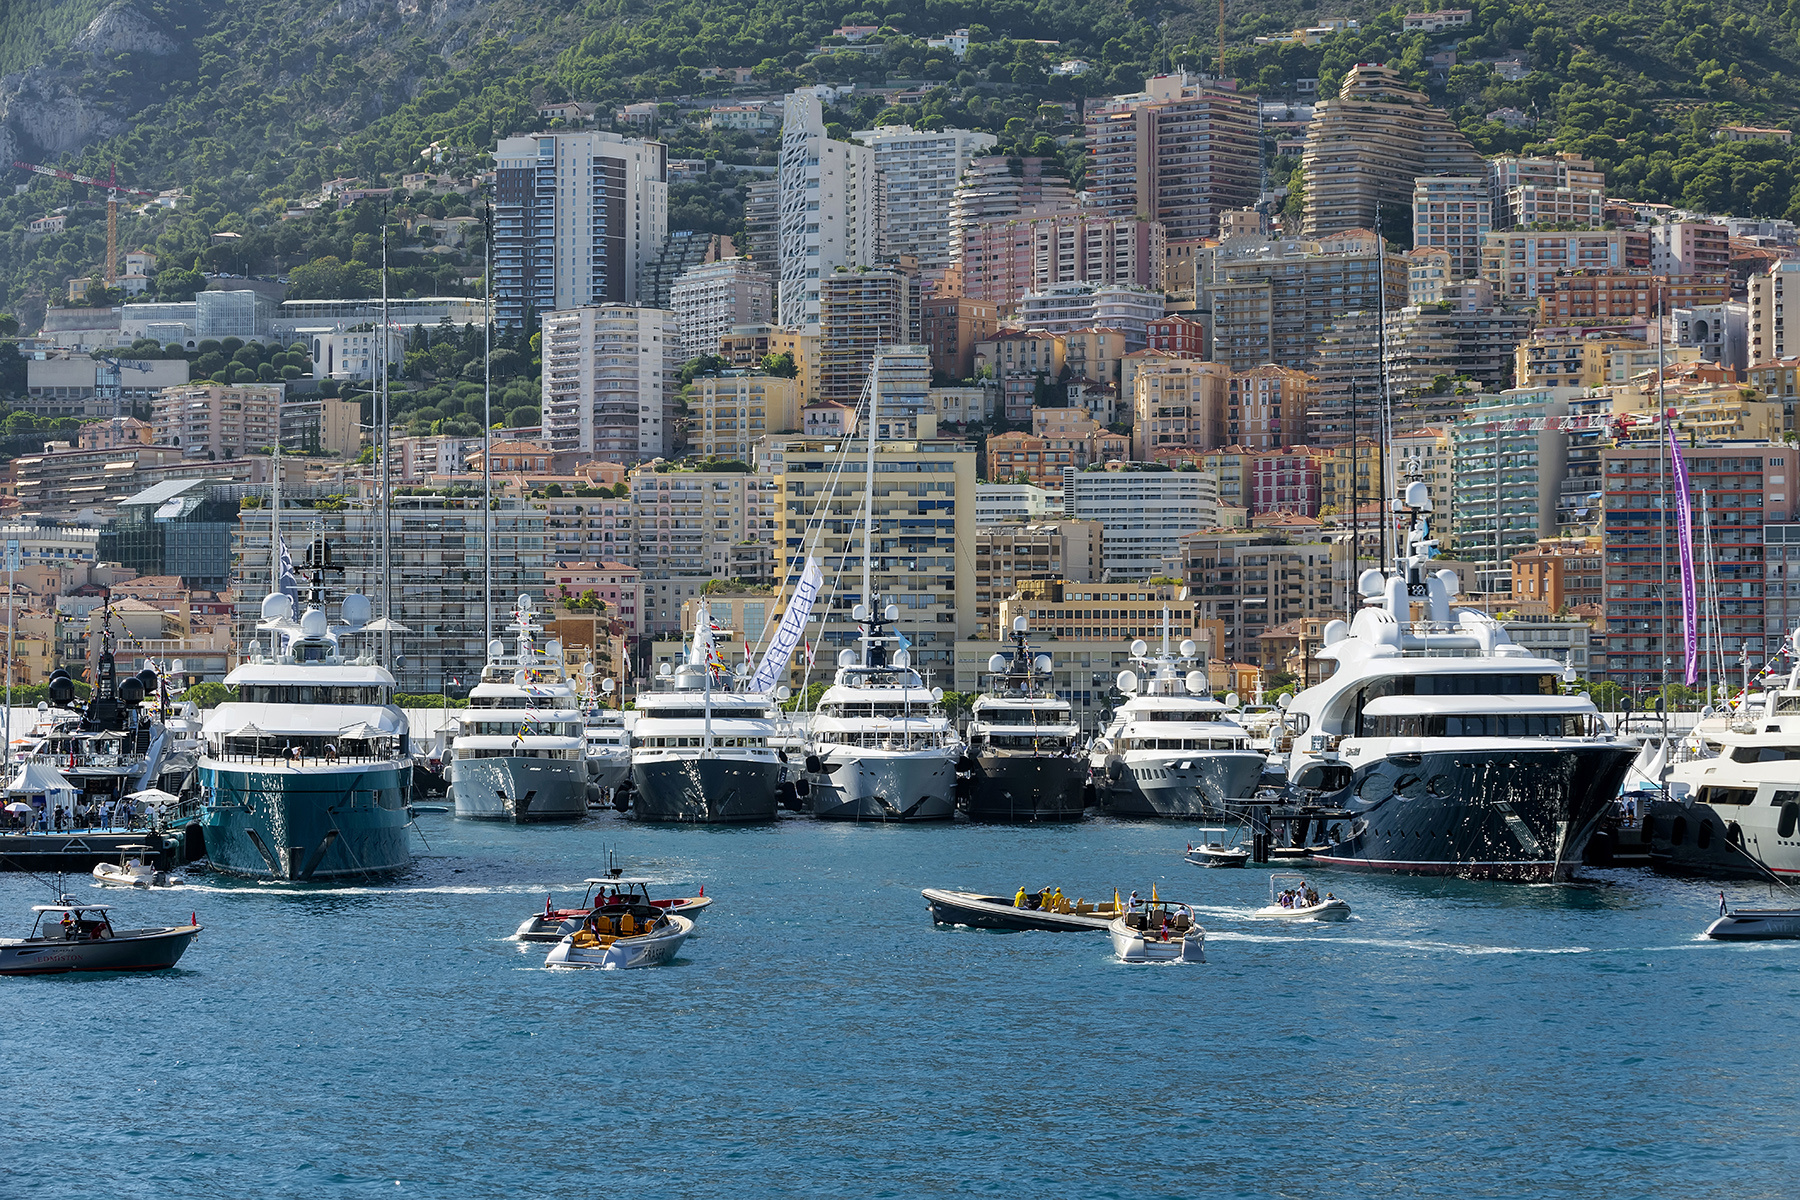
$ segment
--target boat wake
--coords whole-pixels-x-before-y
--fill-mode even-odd
[[[1662,946],[1570,947],[1529,947],[1452,943],[1422,940],[1345,937],[1328,937],[1315,935],[1245,932],[1229,930],[1208,930],[1208,940],[1259,943],[1283,943],[1297,940],[1326,942],[1337,945],[1357,945],[1383,949],[1474,956],[1541,955],[1545,956],[1634,953],[1692,949],[1708,942],[1702,937],[1694,941]]]

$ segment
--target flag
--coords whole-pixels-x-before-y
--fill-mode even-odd
[[[1698,649],[1698,610],[1696,599],[1692,533],[1692,513],[1686,464],[1677,444],[1673,424],[1665,418],[1675,491],[1678,545],[1681,574],[1685,668],[1685,684],[1691,688],[1697,681],[1699,660]]]
[[[765,692],[773,689],[787,670],[796,647],[801,645],[805,626],[823,582],[822,570],[813,557],[809,555],[794,592],[765,653],[751,680],[751,690]],[[805,651],[808,664],[813,662],[813,649],[809,644]]]
[[[285,537],[278,537],[279,549],[278,557],[279,561],[277,586],[275,590],[298,602],[298,585],[290,552]]]
[[[894,635],[897,648],[903,650],[909,650],[911,646],[911,642],[907,639],[903,633],[896,629]]]

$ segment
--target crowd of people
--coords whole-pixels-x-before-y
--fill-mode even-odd
[[[1284,908],[1313,908],[1321,903],[1320,896],[1310,883],[1302,882],[1298,887],[1284,890],[1277,895],[1277,904]],[[1327,892],[1325,900],[1335,900],[1334,894]]]
[[[77,830],[132,831],[144,826],[146,811],[127,799],[116,801],[109,798],[93,803],[79,803],[72,809],[62,805],[45,806],[14,800],[0,814],[0,828],[11,833],[60,832]]]

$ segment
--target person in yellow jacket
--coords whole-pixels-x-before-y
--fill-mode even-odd
[[[1052,911],[1059,913],[1064,913],[1068,912],[1068,903],[1066,899],[1058,886],[1055,890],[1052,897]]]
[[[1026,892],[1022,885],[1021,885],[1017,892],[1014,901],[1014,907],[1018,909],[1023,909],[1027,906]]]

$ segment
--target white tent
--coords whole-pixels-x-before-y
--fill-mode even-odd
[[[56,767],[48,763],[37,761],[31,761],[22,764],[6,786],[7,793],[33,794],[66,791],[72,792],[78,789]]]

